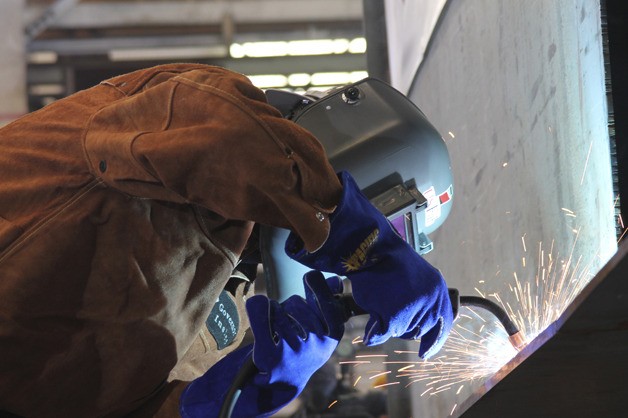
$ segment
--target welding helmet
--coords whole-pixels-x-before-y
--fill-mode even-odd
[[[355,83],[324,92],[306,93],[302,95],[280,90],[266,90],[267,100],[286,117],[309,131],[322,143],[331,164],[336,171],[348,171],[366,196],[389,220],[402,237],[421,255],[432,250],[433,244],[428,235],[438,228],[447,217],[451,209],[453,194],[453,179],[448,150],[442,137],[419,108],[401,93],[386,83],[374,78],[367,78]],[[286,233],[272,232],[274,240],[267,231],[263,234],[262,257],[271,274],[281,274],[278,268],[283,266],[287,258],[282,256]]]

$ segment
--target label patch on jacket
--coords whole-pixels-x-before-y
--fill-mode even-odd
[[[209,331],[217,342],[217,348],[220,350],[230,345],[235,339],[238,332],[239,318],[236,306],[225,290],[223,290],[216,301],[214,306],[206,322]]]

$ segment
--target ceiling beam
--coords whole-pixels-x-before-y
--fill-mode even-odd
[[[287,57],[257,58],[229,59],[231,58],[214,60],[214,64],[228,68],[241,73],[250,75],[255,74],[282,74],[287,75],[293,73],[334,72],[341,72],[362,70],[366,70],[366,58],[364,54],[343,54],[341,55],[313,56]]]
[[[226,42],[222,35],[206,33],[207,34],[187,34],[152,36],[130,36],[116,37],[36,39],[27,44],[28,52],[43,51],[53,51],[60,55],[87,55],[102,54],[114,49],[153,48],[194,47],[225,46]],[[351,39],[363,36],[362,31],[352,30],[330,30],[311,33],[303,31],[270,32],[258,33],[254,40],[259,41],[286,41],[298,39],[309,39],[313,37],[334,39],[341,38]],[[249,35],[243,35],[236,32],[231,37],[233,42],[244,42],[252,40]]]
[[[26,35],[28,41],[35,39],[38,35],[44,31],[68,10],[77,4],[78,0],[55,0],[53,4],[49,6],[26,26]]]
[[[262,58],[251,58],[233,59],[228,57],[207,59],[197,59],[189,62],[200,62],[224,67],[245,74],[279,74],[288,75],[294,73],[338,72],[349,72],[367,69],[365,54],[344,54],[342,55]],[[38,80],[38,82],[50,82],[51,77],[60,77],[62,73],[54,72],[54,67],[66,65],[78,69],[91,69],[96,68],[101,69],[115,67],[138,66],[139,61],[133,62],[112,62],[104,55],[86,56],[77,55],[70,57],[61,57],[58,63],[52,65],[30,66],[29,71],[29,80]],[[147,67],[171,61],[146,61],[142,62],[141,67]]]
[[[227,15],[236,24],[264,24],[302,22],[310,22],[315,23],[345,21],[362,21],[362,0],[241,0],[239,1],[167,1],[163,2],[153,1],[121,3],[95,2],[77,4],[49,24],[51,28],[62,29],[87,29],[158,26],[212,25],[221,25]],[[42,13],[33,6],[26,12],[26,19],[32,19]]]
[[[32,41],[28,46],[29,52],[40,51],[53,51],[60,55],[91,55],[106,54],[110,51],[116,49],[149,48],[162,48],[202,46],[219,45],[223,44],[222,38],[218,35],[203,34],[205,35],[150,36],[128,37],[112,37],[77,39],[45,39]]]

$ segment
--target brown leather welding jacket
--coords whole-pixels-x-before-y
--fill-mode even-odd
[[[310,251],[324,243],[329,231],[328,217],[340,198],[341,186],[318,141],[310,133],[285,119],[265,101],[265,95],[243,76],[223,69],[204,65],[171,64],[118,76],[18,119],[0,130],[0,409],[24,416],[62,417],[120,416],[142,405],[165,384],[169,374],[197,341],[215,301],[225,286],[256,222],[295,230]],[[204,363],[210,365],[235,348],[234,344],[222,350],[208,353]]]

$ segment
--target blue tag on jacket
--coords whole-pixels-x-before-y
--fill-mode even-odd
[[[234,302],[224,289],[219,296],[206,322],[209,331],[217,342],[217,348],[220,350],[230,345],[235,339],[238,333],[239,319],[237,308]]]

